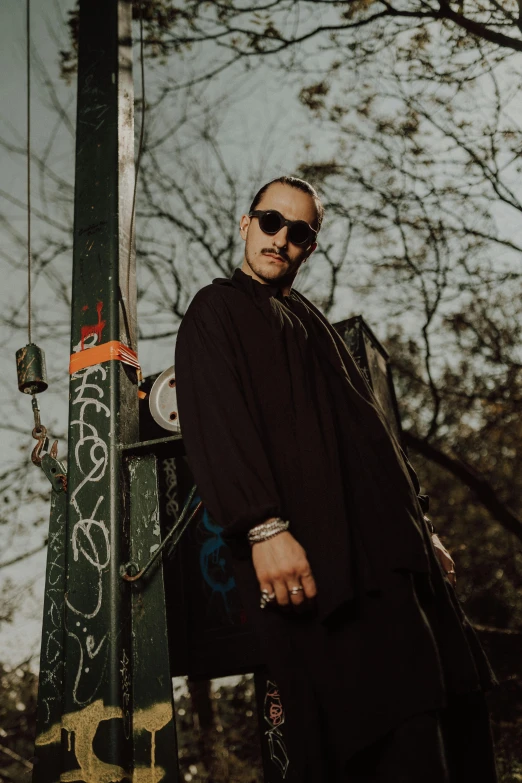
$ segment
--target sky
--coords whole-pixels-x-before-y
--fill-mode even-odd
[[[4,0],[0,7],[0,68],[4,76],[0,88],[1,94],[0,133],[17,147],[26,141],[26,68],[25,3],[18,0]],[[13,581],[15,590],[23,590],[26,598],[14,624],[0,629],[0,659],[13,666],[38,652],[46,554],[42,552],[23,563],[0,571],[0,584],[6,578]],[[5,470],[20,450],[31,450],[34,443],[31,438],[32,416],[29,398],[23,397],[16,389],[15,351],[27,342],[26,334],[19,333],[0,342],[0,371],[2,375],[2,392],[3,410],[19,431],[13,435],[0,426],[0,470]],[[31,25],[34,52],[45,64],[53,75],[57,75],[56,45],[47,24],[57,28],[59,5],[47,0],[33,3]],[[34,515],[22,495],[14,518],[4,531],[0,562],[8,560],[20,552],[37,547],[46,535],[41,525],[33,533],[25,534]],[[0,295],[3,312],[26,290],[27,281],[6,262],[4,252],[20,261],[24,251],[11,244],[5,224],[0,229],[3,236],[3,249],[0,265],[2,272]],[[26,166],[21,156],[0,150],[0,190],[26,204]],[[31,103],[33,140],[36,146],[41,145],[52,121],[52,114],[42,101],[37,82],[38,64],[33,62],[33,77]],[[64,421],[62,388],[61,393],[48,392],[50,407],[46,395],[40,398],[44,423]],[[26,217],[23,209],[2,197],[0,201],[1,211],[8,219],[11,228],[26,236]],[[50,306],[48,290],[42,298],[39,290],[34,292],[37,308]],[[33,474],[27,476],[25,488],[38,482],[44,487],[36,467]],[[50,377],[55,378],[57,374],[52,361],[53,351],[46,350]],[[36,240],[40,232],[46,229],[33,217],[33,236]],[[65,1],[60,8],[67,10]]]
[[[213,90],[228,89],[234,78],[233,97],[220,129],[223,153],[230,165],[242,165],[250,171],[261,158],[288,171],[296,155],[295,134],[297,128],[301,144],[314,137],[314,128],[295,98],[295,88],[274,72],[260,66],[247,77],[228,73],[214,84]],[[33,148],[39,152],[45,149],[56,122],[56,116],[42,78],[47,73],[55,86],[57,98],[74,119],[75,85],[69,86],[59,79],[58,50],[67,46],[66,12],[75,4],[69,0],[39,0],[31,5],[31,131]],[[46,353],[50,389],[39,397],[43,422],[51,433],[66,432],[68,380],[68,318],[62,304],[56,302],[53,288],[45,278],[35,279],[33,274],[33,339]],[[3,242],[0,251],[0,267],[3,283],[0,294],[3,312],[12,312],[13,303],[23,299],[27,284],[23,263],[26,256],[23,246],[13,241],[12,235],[26,236],[26,161],[25,156],[0,149],[0,211],[8,220],[0,226]],[[26,138],[26,62],[25,3],[20,0],[3,0],[0,9],[0,68],[9,77],[2,79],[1,92],[0,135],[17,149],[24,147]],[[0,587],[5,579],[12,581],[14,592],[22,591],[25,597],[14,623],[0,628],[0,659],[12,666],[32,655],[37,666],[45,567],[45,552],[41,552],[22,563],[0,571]],[[28,341],[21,329],[0,339],[0,370],[3,379],[2,399],[15,433],[0,423],[0,471],[6,470],[15,453],[33,449],[31,401],[16,390],[15,351]],[[28,491],[36,486],[46,489],[45,478],[34,468],[27,476],[14,516],[5,527],[0,562],[5,562],[20,553],[37,547],[46,536],[46,524],[37,524],[42,507],[29,502]],[[74,135],[66,124],[59,127],[54,144],[48,151],[49,165],[70,187],[73,183],[74,161]],[[160,343],[148,342],[140,356],[144,374],[159,372],[172,364],[173,339]],[[32,165],[32,247],[37,248],[48,232],[46,222],[37,212],[44,209],[38,173]],[[161,65],[147,65],[148,90],[153,93],[155,77],[161,76]],[[72,259],[68,250],[60,260],[60,269],[68,286]],[[345,302],[340,304],[339,319],[352,315],[348,293]],[[27,316],[24,308],[16,314],[16,321],[23,324]],[[56,330],[41,325],[52,320],[56,310]],[[71,208],[65,208],[58,218],[71,217]],[[139,90],[139,74],[135,65],[135,91]],[[60,456],[65,455],[65,443],[59,442]],[[324,138],[324,154],[328,153],[328,139]]]

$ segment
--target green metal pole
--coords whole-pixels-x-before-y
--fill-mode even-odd
[[[65,582],[65,527],[67,498],[63,486],[61,490],[53,488],[51,495],[51,503],[44,599],[43,622],[36,723],[36,740],[34,758],[33,783],[50,783],[59,780],[61,765],[60,739],[63,708],[64,678],[64,629],[63,625]]]
[[[130,632],[130,591],[119,575],[120,564],[128,559],[128,536],[122,482],[121,445],[138,440],[138,404],[136,371],[116,360],[94,356],[90,364],[70,376],[68,488],[67,496],[65,624],[65,679],[62,723],[36,743],[61,743],[61,780],[79,780],[97,783],[132,779],[132,730],[128,720],[128,666],[131,657]],[[136,350],[136,306],[134,252],[128,253],[134,176],[131,3],[126,0],[81,0],[80,7],[72,311],[71,354],[118,340]]]
[[[133,711],[134,765],[135,781],[177,783],[181,780],[179,770],[167,626],[165,591],[162,561],[158,560],[137,583],[128,584],[133,606],[132,690]],[[136,563],[144,564],[152,552],[158,549],[160,542],[160,501],[157,458],[152,452],[141,456],[132,456],[127,459],[129,486],[130,527],[132,541],[131,556]]]

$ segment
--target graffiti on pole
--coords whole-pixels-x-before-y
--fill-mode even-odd
[[[52,715],[56,710],[56,705],[61,703],[62,695],[64,662],[63,655],[63,603],[65,574],[64,570],[65,550],[65,513],[56,512],[56,517],[52,516],[53,527],[50,528],[44,609],[45,613],[44,619],[40,681],[41,704],[44,710],[42,717],[43,726],[52,721]]]
[[[72,739],[74,735],[74,751],[79,768],[62,774],[60,781],[81,781],[85,783],[109,783],[128,778],[127,772],[119,766],[105,762],[98,757],[93,747],[96,734],[102,722],[117,719],[123,719],[122,708],[104,705],[100,698],[77,712],[65,714],[61,722],[54,725],[47,731],[39,735],[36,740],[37,747],[60,743],[62,728],[67,734],[69,752],[72,748]],[[162,767],[156,765],[156,734],[173,719],[172,704],[168,702],[155,704],[147,708],[134,711],[133,728],[134,733],[147,732],[151,735],[150,754],[150,766],[136,766],[133,771],[133,783],[159,783],[164,777],[166,773]]]
[[[81,478],[70,494],[69,528],[73,559],[76,563],[80,560],[85,571],[93,578],[89,580],[89,589],[81,592],[81,605],[75,602],[75,598],[66,593],[66,605],[70,611],[67,632],[68,637],[76,642],[78,660],[72,692],[72,697],[75,704],[82,706],[91,702],[101,682],[108,654],[107,635],[89,626],[99,613],[103,602],[103,574],[108,568],[111,557],[110,531],[101,511],[104,505],[104,495],[96,490],[96,485],[105,477],[109,467],[109,445],[100,434],[100,430],[105,433],[109,430],[111,415],[110,408],[103,401],[105,393],[102,384],[106,381],[108,370],[99,364],[81,370],[73,374],[71,381],[72,406],[71,429],[76,428],[74,452],[72,456],[77,472]],[[84,336],[76,348],[76,352],[84,346]],[[95,678],[87,677],[93,666],[95,671]],[[98,335],[93,333],[94,340],[87,347],[91,347],[97,340]]]
[[[176,457],[168,457],[162,461],[163,470],[165,482],[165,509],[168,516],[177,521],[179,511],[179,504],[177,494],[178,486],[176,466]]]

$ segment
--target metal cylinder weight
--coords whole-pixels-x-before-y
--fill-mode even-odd
[[[48,386],[47,379],[45,356],[44,351],[34,344],[30,343],[17,351],[16,356],[18,383],[18,387],[21,392],[27,394],[33,394],[40,393],[46,390]]]

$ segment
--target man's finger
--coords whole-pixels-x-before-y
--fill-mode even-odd
[[[317,593],[317,589],[315,581],[313,575],[310,573],[301,576],[301,583],[303,587],[305,596],[310,599],[315,597]]]
[[[297,606],[303,603],[305,598],[304,593],[304,589],[302,585],[295,583],[287,585],[288,592],[290,596],[290,600],[292,604]]]
[[[260,584],[261,598],[262,609],[269,604],[275,602],[275,592],[272,584],[267,582],[262,583],[264,584]]]
[[[278,605],[286,607],[290,604],[290,599],[287,587],[285,582],[280,580],[274,581],[274,590],[276,594],[276,598]]]

